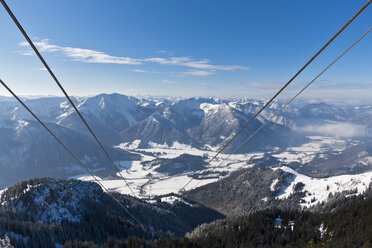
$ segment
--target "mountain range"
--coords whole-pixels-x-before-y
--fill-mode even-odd
[[[115,161],[130,161],[140,159],[138,154],[131,153],[114,147],[122,143],[134,144],[139,148],[147,148],[154,144],[166,145],[170,147],[176,143],[184,144],[198,149],[211,151],[215,150],[242,128],[258,109],[264,105],[265,100],[243,99],[233,99],[229,100],[212,98],[166,99],[139,98],[117,94],[102,94],[92,97],[74,97],[73,100],[91,127],[113,156]],[[0,132],[2,138],[0,156],[0,187],[5,187],[21,180],[46,176],[64,178],[84,173],[62,148],[45,132],[19,104],[10,98],[0,98]],[[299,109],[292,105],[266,126],[246,145],[237,152],[242,153],[262,151],[268,151],[275,148],[286,148],[290,146],[299,145],[307,141],[306,135],[318,133],[336,135],[338,131],[341,136],[348,133],[354,138],[367,139],[371,133],[372,106],[337,106],[324,103],[302,105]],[[100,172],[104,176],[110,173],[109,164],[74,111],[63,97],[46,97],[35,99],[25,99],[25,103],[64,141],[89,168]],[[231,152],[283,105],[276,101],[271,105],[224,151]]]
[[[23,108],[10,98],[0,98],[0,190],[0,228],[0,238],[6,235],[16,247],[80,247],[107,243],[107,248],[116,243],[127,247],[145,244],[149,247],[166,247],[190,246],[190,242],[196,245],[213,243],[208,237],[227,228],[235,236],[237,223],[249,223],[248,233],[252,233],[257,222],[265,225],[276,242],[298,242],[291,238],[311,234],[301,240],[303,245],[321,233],[333,234],[322,229],[309,232],[304,225],[299,227],[301,234],[292,235],[283,229],[283,233],[272,226],[275,217],[273,213],[295,219],[297,223],[309,223],[317,228],[324,222],[329,230],[337,230],[325,216],[321,223],[317,212],[337,211],[348,199],[365,195],[372,182],[372,164],[371,133],[372,107],[367,105],[359,106],[343,106],[324,103],[311,103],[291,106],[271,121],[246,145],[223,164],[222,160],[256,130],[268,121],[283,105],[277,100],[259,116],[224,152],[213,164],[207,163],[218,148],[237,133],[265,103],[265,100],[200,98],[177,99],[139,98],[117,94],[102,94],[91,97],[73,97],[74,101],[85,118],[140,198],[118,193],[122,190],[122,182],[103,153],[64,98],[57,97],[26,99],[26,103],[86,166],[96,174],[109,189],[107,193],[97,184],[89,181],[84,170],[63,149]],[[176,191],[192,178],[194,184],[181,193]],[[222,242],[235,242],[227,238]],[[70,178],[79,178],[87,181],[74,180]],[[123,211],[122,206],[132,214]]]

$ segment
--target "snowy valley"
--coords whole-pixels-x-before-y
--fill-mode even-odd
[[[372,107],[367,105],[359,106],[342,106],[325,104],[299,103],[286,109],[237,152],[228,156],[231,152],[264,123],[281,107],[281,102],[275,102],[232,143],[226,151],[209,164],[207,163],[215,154],[218,148],[239,130],[265,102],[264,100],[248,99],[220,99],[212,98],[166,99],[138,98],[117,94],[103,94],[86,98],[81,97],[73,98],[80,110],[109,151],[137,196],[144,199],[151,199],[156,196],[178,193],[181,189],[187,191],[229,177],[233,172],[248,168],[260,167],[283,171],[294,178],[281,188],[281,193],[276,196],[280,199],[290,196],[295,184],[302,182],[305,195],[301,199],[301,207],[308,207],[327,200],[328,194],[346,191],[355,191],[360,194],[370,185],[372,173],[372,148],[370,144]],[[90,181],[92,180],[59,146],[19,105],[10,99],[4,98],[0,101],[0,131],[7,140],[2,143],[0,158],[2,188],[23,180],[39,177],[73,178]],[[130,191],[110,165],[87,132],[74,112],[62,97],[25,100],[32,110],[41,114],[42,118],[71,148],[84,163],[101,179],[104,186],[113,191],[129,194]],[[164,197],[162,201],[174,201],[174,197]]]

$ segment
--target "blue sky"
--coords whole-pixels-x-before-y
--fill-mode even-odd
[[[89,95],[116,92],[134,95],[213,96],[226,97],[246,97],[259,98],[272,96],[367,0],[321,0],[217,1],[198,0],[178,1],[171,0],[145,1],[87,1],[7,0],[8,4],[42,53],[68,92],[73,95]],[[41,64],[24,43],[24,39],[2,7],[0,13],[0,77],[20,95],[61,95],[51,78],[42,68]],[[372,94],[372,32],[305,93],[304,98],[341,99],[369,99]],[[310,80],[361,35],[372,26],[372,6],[370,6],[347,29],[294,83],[282,97],[288,97]],[[7,95],[4,90],[0,88],[0,95]]]

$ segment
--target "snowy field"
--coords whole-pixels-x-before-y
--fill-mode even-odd
[[[138,148],[139,140],[129,144],[125,143],[121,144],[117,148],[136,153],[141,155],[141,161],[120,161],[119,166],[122,170],[122,174],[128,182],[134,191],[136,196],[143,198],[148,198],[153,196],[179,192],[190,181],[185,190],[189,190],[218,180],[224,176],[228,176],[234,171],[244,168],[250,167],[255,165],[249,163],[250,159],[258,159],[263,157],[265,153],[257,153],[237,154],[230,156],[225,162],[226,154],[221,155],[201,171],[186,171],[169,177],[166,173],[160,173],[156,171],[156,167],[143,166],[141,162],[152,161],[159,158],[172,159],[184,154],[188,154],[198,156],[202,156],[207,161],[215,155],[215,150],[200,150],[187,145],[176,143],[171,147],[164,145],[153,143],[149,144],[149,148],[143,149]],[[357,189],[360,194],[367,188],[372,177],[372,172],[365,173],[357,175],[345,175],[319,179],[306,176],[286,166],[282,166],[273,169],[281,169],[287,172],[295,175],[294,179],[278,198],[284,198],[291,194],[293,187],[296,183],[301,182],[305,184],[304,190],[309,192],[304,199],[305,203],[301,204],[308,207],[322,201],[325,201],[330,193],[340,192],[346,190]],[[311,161],[316,155],[320,156],[331,153],[336,154],[341,152],[345,149],[358,143],[354,141],[320,136],[311,136],[309,142],[297,147],[291,147],[283,151],[275,150],[269,152],[283,164],[290,162],[297,162],[304,164]],[[122,179],[108,180],[102,180],[102,184],[111,191],[115,191],[126,194],[131,194],[131,192]],[[202,173],[209,176],[204,178],[199,176],[197,179],[190,178],[193,173]],[[82,180],[93,180],[88,176],[77,177]]]
[[[274,154],[273,156],[279,159],[282,163],[286,163],[297,162],[303,164],[310,162],[318,155],[321,157],[325,157],[326,153],[339,154],[347,148],[358,144],[359,142],[352,140],[338,139],[333,137],[315,136],[310,136],[308,137],[311,141],[300,146],[296,147],[292,147],[283,152],[278,154]]]

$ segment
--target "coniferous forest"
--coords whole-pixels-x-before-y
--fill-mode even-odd
[[[319,213],[307,211],[299,211],[267,210],[260,211],[251,215],[231,219],[219,220],[213,223],[200,226],[190,233],[184,238],[160,238],[154,241],[131,237],[124,241],[115,239],[110,239],[103,244],[97,245],[92,242],[76,241],[66,242],[65,247],[156,247],[162,248],[181,247],[298,247],[304,247],[309,248],[314,247],[371,247],[372,241],[372,202],[371,193],[367,196],[358,196],[347,199],[343,206],[331,213]],[[282,220],[281,228],[274,227],[274,220],[279,216]],[[292,231],[288,225],[288,221],[294,221],[295,225]]]
[[[155,236],[147,229],[134,225],[129,221],[119,217],[114,211],[108,213],[103,209],[104,205],[97,205],[89,209],[80,222],[42,223],[25,216],[21,217],[15,213],[3,210],[0,213],[0,235],[14,233],[18,235],[10,235],[12,244],[16,247],[55,247],[56,242],[67,247],[157,247],[161,248],[180,247],[371,247],[372,239],[372,190],[368,191],[362,195],[336,196],[326,204],[320,204],[310,209],[301,211],[297,210],[288,210],[272,209],[262,210],[249,215],[224,219],[223,216],[214,216],[216,220],[209,224],[203,224],[190,231],[184,236],[180,234],[155,230]],[[158,218],[159,224],[167,225]],[[196,222],[191,221],[189,226],[194,226]],[[275,220],[280,218],[280,227]],[[147,213],[151,214],[152,209],[147,209]],[[127,200],[126,204],[134,204]],[[186,212],[190,209],[182,209]],[[15,193],[17,188],[13,188]],[[178,208],[179,213],[179,217],[181,212]],[[161,225],[157,227],[161,229]]]

